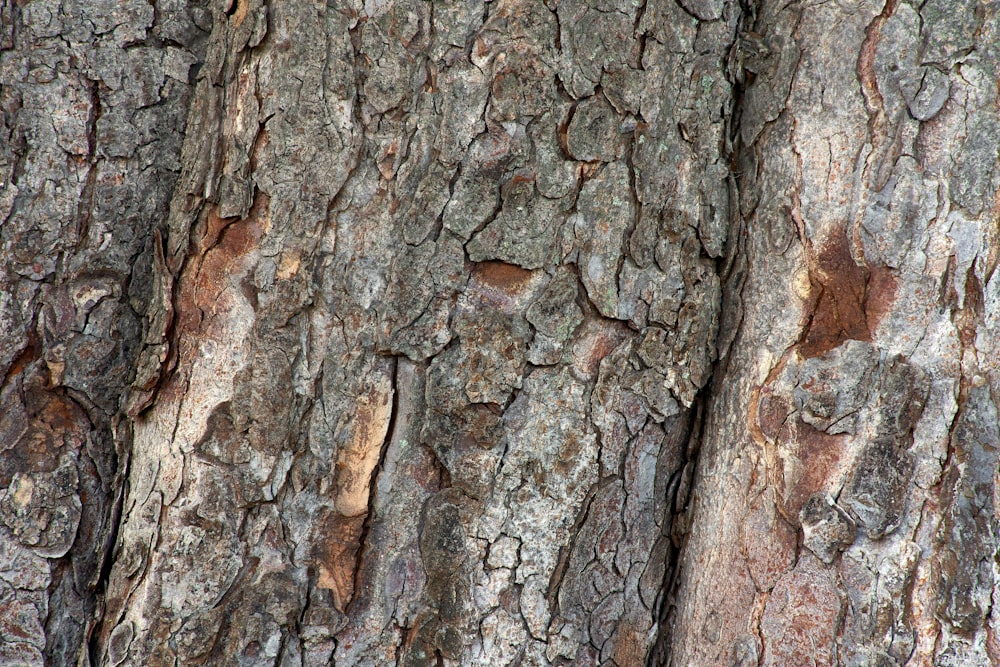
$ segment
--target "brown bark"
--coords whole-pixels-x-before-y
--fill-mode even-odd
[[[28,2],[2,6],[0,60],[4,130],[0,298],[0,664],[215,665],[627,665],[986,664],[1000,660],[992,603],[997,547],[997,289],[998,8],[991,3],[768,2],[559,0],[158,3]]]

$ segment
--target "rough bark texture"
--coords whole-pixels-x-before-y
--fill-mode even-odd
[[[761,3],[748,27],[757,48],[740,109],[738,254],[745,266],[737,297],[724,300],[741,324],[724,366],[715,376],[686,524],[691,529],[679,569],[670,643],[675,665],[983,665],[1000,663],[1000,620],[994,606],[998,538],[997,507],[1000,278],[995,275],[998,249],[997,142],[1000,137],[997,85],[1000,63],[1000,5],[932,2]]]
[[[201,60],[212,17],[198,2],[122,3],[112,0],[5,2],[0,22],[0,379],[0,665],[75,664],[101,611],[100,596],[119,522],[118,507],[124,488],[133,427],[122,405],[144,346],[166,353],[165,341],[156,339],[155,323],[164,319],[171,298],[156,281],[163,273],[157,233],[181,170],[180,152],[192,89],[189,82],[193,65]]]
[[[995,612],[1000,309],[997,145],[1000,140],[1000,4],[993,2],[731,2],[724,0],[360,0],[337,2],[28,0],[3,6],[0,15],[0,168],[0,664],[105,665],[983,665],[1000,661]]]

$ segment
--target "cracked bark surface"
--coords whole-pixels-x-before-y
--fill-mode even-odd
[[[807,5],[764,2],[746,22],[749,79],[741,104],[738,174],[740,255],[746,266],[736,299],[723,299],[738,324],[725,366],[715,374],[686,525],[691,529],[681,560],[670,631],[673,664],[986,665],[1000,661],[994,600],[997,571],[997,330],[997,123],[998,15],[995,3],[854,2]]]
[[[997,146],[1000,6],[993,2],[736,3],[723,0],[398,1],[98,3],[80,0],[31,0],[2,6],[0,25],[3,190],[0,196],[0,664],[187,665],[977,665],[1000,661],[992,596],[996,574],[1000,309]]]

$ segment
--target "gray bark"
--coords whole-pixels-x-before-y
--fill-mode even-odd
[[[742,103],[738,226],[744,278],[726,307],[739,309],[740,325],[724,368],[716,372],[687,519],[690,533],[681,561],[670,643],[677,664],[1000,665],[1000,620],[994,606],[997,577],[998,371],[997,164],[1000,15],[997,3],[854,3],[811,5],[762,3],[751,31],[759,54]]]
[[[75,664],[103,607],[101,597],[117,529],[121,496],[125,490],[132,427],[125,404],[129,386],[137,378],[138,349],[159,343],[150,337],[165,302],[154,281],[158,222],[166,211],[181,168],[180,152],[191,95],[192,66],[202,59],[212,17],[199,3],[147,3],[34,1],[13,3],[5,0],[0,8],[0,379],[0,665]]]
[[[187,665],[980,665],[1000,661],[993,593],[996,572],[1000,304],[997,151],[1000,6],[991,2],[934,3],[562,0],[147,3],[29,0],[0,12],[0,107],[3,111],[0,308],[0,664]]]

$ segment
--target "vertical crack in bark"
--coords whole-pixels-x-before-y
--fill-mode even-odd
[[[688,544],[691,503],[698,470],[703,433],[714,401],[723,387],[728,366],[730,344],[736,340],[743,322],[742,316],[744,244],[739,182],[742,150],[754,150],[744,146],[741,130],[745,93],[752,81],[747,79],[741,40],[743,35],[753,30],[756,14],[756,0],[740,0],[738,4],[739,13],[726,67],[730,92],[721,158],[728,167],[727,184],[730,213],[726,246],[721,257],[714,259],[715,270],[721,281],[721,297],[719,327],[715,338],[716,358],[713,362],[709,381],[698,391],[692,404],[686,434],[687,447],[676,484],[672,484],[674,497],[667,499],[673,512],[669,534],[673,547],[665,573],[662,606],[656,640],[647,662],[647,667],[674,666],[673,632],[677,622],[677,598],[682,563]],[[677,2],[684,12],[690,13],[683,3]]]
[[[361,589],[363,573],[363,565],[368,552],[371,547],[368,541],[372,526],[376,518],[377,484],[379,476],[384,470],[387,451],[394,437],[401,398],[399,394],[400,389],[399,376],[399,359],[394,356],[390,389],[391,405],[386,433],[381,444],[377,462],[370,476],[367,509],[358,542],[357,554],[354,565],[352,580],[354,593],[345,608],[345,613],[350,614],[352,605],[357,598],[357,591]]]
[[[131,423],[122,419],[111,428],[115,441],[120,445],[117,449],[116,477],[112,484],[112,488],[115,495],[110,511],[110,529],[103,547],[100,563],[100,570],[93,593],[96,597],[99,611],[93,619],[88,619],[88,625],[81,654],[87,654],[92,665],[100,665],[100,633],[96,631],[107,622],[105,618],[106,596],[109,590],[112,569],[115,563],[117,543],[124,514],[124,505],[131,464],[131,452],[132,434]],[[125,438],[119,440],[119,427],[127,432]],[[118,619],[113,619],[116,624]]]
[[[693,481],[697,466],[701,435],[706,417],[711,391],[711,383],[699,392],[691,409],[684,439],[686,443],[685,461],[677,472],[677,483],[670,485],[674,497],[668,497],[670,529],[664,532],[664,536],[669,538],[673,547],[668,553],[669,560],[665,572],[657,638],[650,653],[647,667],[662,667],[671,664],[672,652],[671,648],[672,630],[675,623],[674,613],[676,608],[676,588],[679,581],[681,560],[687,541],[689,517],[687,513],[693,487]]]
[[[77,216],[77,239],[76,248],[79,252],[84,246],[88,234],[93,213],[95,189],[99,160],[97,154],[97,126],[102,114],[99,85],[97,81],[88,80],[88,88],[90,95],[90,112],[86,124],[87,154],[86,159],[89,165],[84,187],[79,198]]]

